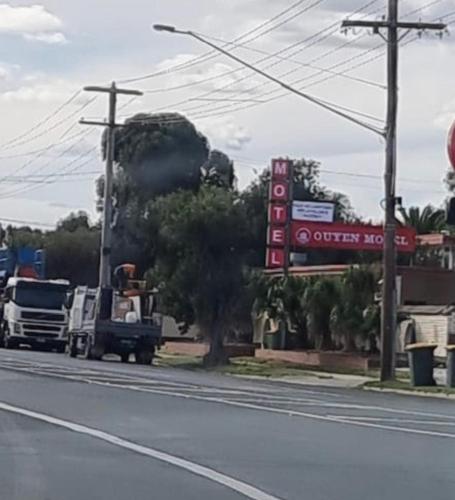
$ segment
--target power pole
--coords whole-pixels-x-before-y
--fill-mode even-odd
[[[397,316],[396,272],[396,244],[395,240],[396,228],[395,214],[396,196],[395,190],[397,141],[396,140],[397,113],[398,97],[398,42],[412,30],[424,31],[429,30],[444,30],[447,26],[442,23],[402,22],[398,21],[398,0],[389,0],[387,19],[378,21],[358,20],[344,20],[341,27],[348,28],[359,27],[372,28],[374,33],[379,34],[387,42],[387,84],[388,88],[387,101],[387,112],[385,132],[386,150],[386,160],[384,180],[385,186],[385,206],[383,266],[382,312],[381,319],[381,369],[380,378],[382,382],[395,378],[395,343]],[[405,30],[403,35],[399,37],[399,29]],[[381,30],[386,30],[386,36],[382,35]]]
[[[115,128],[121,125],[115,123],[116,117],[117,94],[139,96],[143,93],[135,90],[123,89],[117,88],[114,81],[110,87],[86,86],[83,90],[91,92],[101,92],[109,94],[109,113],[107,122],[101,122],[86,120],[80,120],[81,124],[102,126],[106,128],[107,132],[106,145],[106,161],[104,187],[103,214],[101,242],[99,277],[99,284],[102,295],[104,290],[109,290],[111,287],[111,263],[112,225],[112,214],[113,210],[112,203],[113,170],[115,141]]]

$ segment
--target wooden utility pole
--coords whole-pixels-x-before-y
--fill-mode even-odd
[[[395,240],[396,228],[395,214],[396,196],[395,190],[396,168],[396,152],[397,148],[396,135],[398,95],[398,43],[410,30],[418,30],[422,32],[428,30],[444,30],[447,26],[442,23],[402,22],[398,21],[398,0],[389,0],[387,19],[378,21],[356,20],[344,20],[341,26],[346,28],[357,27],[372,28],[374,33],[381,35],[387,43],[387,82],[388,86],[387,105],[387,113],[385,133],[386,147],[386,160],[384,180],[385,186],[385,211],[384,234],[383,263],[382,313],[381,322],[381,381],[392,380],[395,376],[395,342],[397,319],[396,266],[396,244]],[[399,30],[405,30],[400,38]],[[385,30],[386,36],[382,34],[381,30]]]
[[[112,307],[111,267],[112,221],[113,205],[112,201],[113,171],[115,143],[115,128],[121,125],[115,123],[116,115],[117,94],[139,96],[143,93],[138,91],[117,88],[114,81],[110,87],[104,87],[92,86],[84,87],[84,91],[109,93],[109,109],[107,122],[101,122],[86,120],[80,120],[81,124],[102,126],[106,128],[107,132],[106,143],[106,163],[104,185],[103,214],[101,241],[99,275],[100,299],[97,315],[98,314],[99,319],[110,319]]]
[[[135,90],[121,89],[116,87],[113,81],[110,87],[104,87],[90,86],[84,87],[84,91],[109,93],[109,113],[107,122],[101,122],[85,120],[80,120],[81,124],[102,126],[106,128],[107,132],[106,143],[106,163],[104,185],[103,216],[101,242],[99,277],[99,285],[102,290],[111,288],[111,264],[112,228],[112,214],[113,210],[112,205],[113,167],[114,162],[115,134],[115,128],[119,126],[116,122],[116,106],[118,94],[139,96],[143,93]]]

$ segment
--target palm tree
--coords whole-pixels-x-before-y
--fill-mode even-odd
[[[330,314],[330,328],[334,344],[338,347],[342,347],[344,351],[353,351],[357,348],[357,344],[365,340],[365,337],[370,337],[370,332],[365,330],[365,310],[372,305],[377,283],[377,277],[374,271],[369,268],[350,268],[340,279],[340,291],[339,299],[333,308]]]
[[[417,234],[427,234],[441,231],[445,226],[445,210],[436,208],[431,205],[426,205],[422,210],[418,206],[411,207],[407,210],[402,207],[399,208],[400,222],[405,225],[413,227],[416,230]]]
[[[317,277],[311,281],[311,283],[302,299],[308,309],[307,322],[308,333],[317,350],[326,350],[332,347],[330,327],[330,314],[336,303],[341,299],[338,284],[335,278],[331,277]]]

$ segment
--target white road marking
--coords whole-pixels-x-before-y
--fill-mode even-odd
[[[127,388],[141,392],[149,392],[187,399],[192,399],[201,401],[218,403],[274,413],[283,414],[290,416],[297,416],[325,422],[335,423],[363,427],[400,432],[411,434],[423,435],[455,439],[455,434],[438,432],[439,431],[428,431],[419,429],[393,426],[350,420],[343,420],[342,416],[333,417],[329,416],[309,413],[288,409],[269,407],[220,398],[199,396],[195,395],[174,392],[164,391],[132,386],[127,386]],[[98,384],[113,387],[118,387],[114,384]],[[452,418],[444,415],[441,417]]]
[[[180,468],[219,484],[239,493],[244,496],[253,500],[282,500],[279,498],[269,494],[253,486],[209,468],[190,461],[164,452],[129,441],[112,434],[45,414],[32,411],[0,402],[0,410],[25,416],[72,431],[101,440],[116,446],[144,455]]]
[[[356,416],[334,415],[327,415],[327,416],[343,420],[364,421],[379,421],[394,423],[404,423],[419,424],[441,426],[455,426],[455,422],[449,422],[440,420],[434,421],[436,420],[409,419],[391,418],[387,417],[361,416]]]
[[[158,389],[105,382],[101,382],[87,378],[82,377],[56,374],[55,376],[100,386],[132,390],[201,401],[218,403],[274,413],[284,414],[290,416],[297,416],[327,422],[373,428],[391,431],[455,439],[455,434],[419,429],[408,427],[402,427],[380,424],[364,421],[358,421],[346,419],[341,415],[335,417],[299,411],[291,409],[277,408],[249,403],[241,401],[231,400],[225,399],[221,397],[213,397],[187,393],[174,390]],[[332,403],[315,400],[301,400],[304,405],[326,408],[353,409],[374,411],[407,415],[440,418],[455,420],[455,416],[433,413],[408,410],[402,410],[391,408],[377,406],[342,403]],[[31,371],[35,373],[40,373],[33,370]]]

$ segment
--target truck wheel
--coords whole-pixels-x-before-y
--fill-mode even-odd
[[[153,358],[153,354],[154,354],[152,350],[142,350],[135,354],[137,364],[146,365],[150,365],[152,362]]]
[[[84,346],[82,356],[85,359],[90,360],[88,359],[93,359],[92,356],[91,339],[88,335],[84,343]]]
[[[96,342],[94,346],[91,346],[91,358],[95,360],[102,360],[102,358],[104,354],[104,346],[101,344],[96,344]]]
[[[69,346],[68,353],[70,357],[74,358],[76,357],[78,352],[77,347],[77,338],[71,336],[69,342]]]
[[[5,335],[4,340],[4,347],[7,349],[16,349],[18,346],[17,342],[13,340],[7,335]]]
[[[56,352],[60,354],[61,354],[65,353],[66,347],[67,346],[60,346],[56,348]]]
[[[123,354],[120,354],[122,364],[123,363],[128,363],[129,361],[130,353],[122,353]]]

